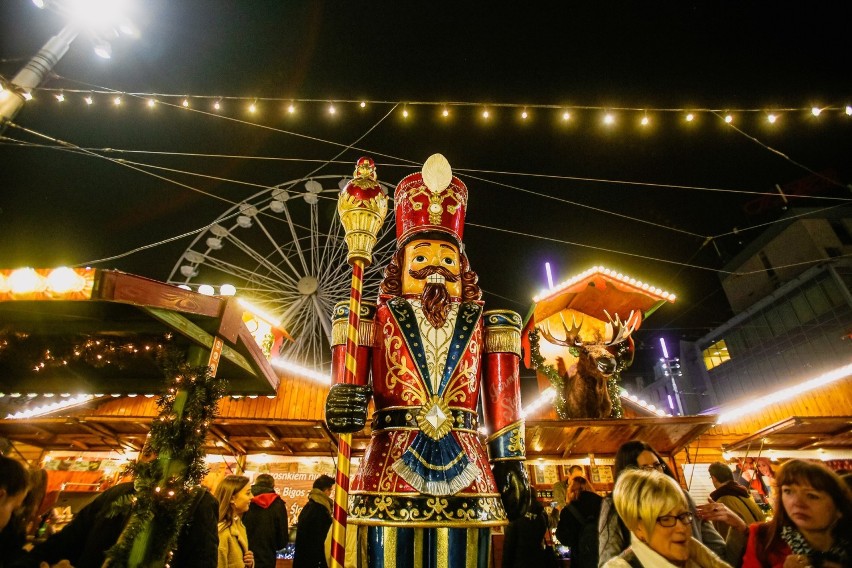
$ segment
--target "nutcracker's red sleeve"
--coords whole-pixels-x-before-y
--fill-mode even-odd
[[[494,310],[483,313],[484,354],[483,359],[483,383],[482,394],[485,426],[488,430],[488,448],[490,461],[507,460],[525,460],[524,423],[521,413],[520,382],[520,344],[521,318],[517,313],[506,310]]]
[[[356,341],[357,345],[355,355],[354,384],[365,386],[368,382],[368,378],[373,340],[374,322],[376,311],[376,305],[368,303],[362,303],[360,312],[359,323]],[[346,382],[346,353],[349,334],[349,302],[341,302],[335,305],[332,321],[332,384],[336,384]]]

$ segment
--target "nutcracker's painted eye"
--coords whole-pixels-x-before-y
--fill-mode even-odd
[[[425,255],[418,255],[414,257],[414,262],[423,263],[421,262],[426,262],[426,260],[427,260]]]
[[[456,263],[454,258],[452,257],[447,256],[442,259],[442,263],[448,266],[455,266]]]

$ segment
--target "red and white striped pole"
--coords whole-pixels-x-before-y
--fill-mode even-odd
[[[350,482],[351,447],[351,434],[345,433],[339,435],[338,442],[336,485],[334,498],[331,554],[332,558],[332,568],[343,568],[345,555],[345,536],[348,512],[348,498]],[[353,272],[351,285],[346,344],[344,383],[355,384],[356,360],[355,356],[358,345],[358,332],[360,324],[360,311],[363,282],[364,261],[357,260],[352,263]]]
[[[387,199],[382,188],[376,180],[374,160],[365,157],[358,160],[354,177],[341,192],[338,199],[338,214],[345,231],[345,238],[348,249],[348,261],[352,268],[343,383],[356,384],[357,354],[359,338],[360,315],[364,268],[372,263],[372,251],[387,212]],[[351,457],[351,433],[341,433],[338,440],[337,469],[333,511],[331,568],[344,568]]]

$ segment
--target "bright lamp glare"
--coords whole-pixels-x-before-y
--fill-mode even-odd
[[[44,9],[46,4],[44,0],[33,0],[33,4],[38,8],[40,9]]]
[[[812,115],[816,117],[820,115],[822,111],[823,110],[818,107],[813,107],[811,110]]]
[[[125,26],[127,21],[126,16],[128,2],[124,0],[71,0],[66,3],[73,18],[79,23],[94,29],[113,29],[119,26]]]
[[[111,59],[111,48],[110,44],[105,41],[101,41],[97,41],[94,46],[94,52],[100,57],[104,59]]]
[[[78,292],[82,291],[86,283],[84,278],[78,274],[73,269],[66,267],[61,267],[52,270],[47,279],[48,286],[55,292],[62,294],[70,292]]]

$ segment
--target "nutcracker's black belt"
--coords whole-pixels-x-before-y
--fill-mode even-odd
[[[409,408],[386,410],[379,410],[374,413],[371,427],[373,431],[392,428],[419,428],[416,417],[420,411],[420,407],[413,407]],[[478,426],[478,422],[476,414],[472,411],[461,409],[450,409],[451,418],[453,422],[453,429],[459,429],[476,430]]]

